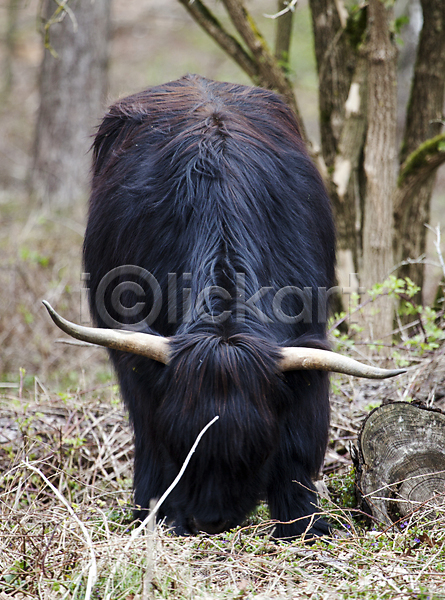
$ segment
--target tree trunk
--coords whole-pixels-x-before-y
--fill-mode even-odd
[[[17,21],[19,6],[18,0],[8,0],[6,19],[6,30],[4,33],[4,49],[2,61],[3,65],[3,79],[0,92],[0,100],[2,103],[7,101],[13,85],[13,65],[12,67],[15,44]]]
[[[358,439],[358,451],[355,458],[357,476],[356,483],[362,507],[378,521],[388,525],[407,517],[413,512],[427,510],[444,501],[445,475],[445,414],[425,407],[401,402],[395,402],[380,407],[371,412],[363,424]]]
[[[319,100],[320,128],[323,157],[328,168],[333,167],[345,115],[345,103],[347,99],[353,74],[355,68],[356,56],[352,47],[348,42],[344,29],[344,16],[338,9],[339,2],[332,0],[310,0],[314,38],[315,52],[319,84]]]
[[[356,272],[360,271],[362,241],[361,237],[363,208],[362,204],[360,176],[363,149],[366,137],[367,115],[367,77],[368,65],[364,53],[360,52],[357,60],[355,72],[352,79],[347,100],[345,104],[346,111],[340,138],[337,147],[332,178],[335,189],[330,190],[335,214],[338,236],[338,250],[345,251],[350,249]]]
[[[337,255],[338,265],[337,272],[338,282],[341,288],[350,288],[351,276],[359,270],[361,251],[361,209],[359,177],[360,161],[362,156],[366,127],[366,73],[367,65],[357,44],[352,44],[346,29],[348,14],[339,0],[310,0],[319,88],[319,106],[322,155],[331,177],[326,181],[333,206],[337,232]],[[343,309],[341,304],[335,308],[339,311]]]
[[[406,118],[405,134],[400,157],[401,164],[425,141],[440,134],[445,88],[445,2],[441,0],[422,0],[423,24],[420,36],[410,98]],[[426,229],[424,224],[429,222],[431,196],[434,183],[434,172],[429,179],[413,194],[404,197],[402,202],[395,203],[395,257],[397,262],[409,258],[416,259],[426,252]],[[409,277],[421,288],[423,284],[423,265],[410,264],[402,267],[399,271],[400,276]]]
[[[66,208],[87,194],[89,178],[89,158],[87,154],[91,143],[91,136],[102,112],[102,104],[105,97],[107,78],[108,46],[110,17],[110,0],[71,0],[68,5],[70,13],[59,13],[64,17],[60,22],[53,18],[60,5],[53,0],[44,0],[43,12],[49,33],[49,47],[45,48],[40,77],[40,100],[35,137],[30,185],[34,201],[47,207],[56,208]]]
[[[293,10],[288,10],[278,17],[276,23],[275,50],[275,57],[286,73],[289,71],[289,51],[291,42],[293,15]],[[288,4],[288,0],[278,0],[277,5],[277,12],[279,13],[287,8]]]
[[[363,228],[363,270],[361,283],[368,291],[374,284],[385,281],[393,266],[393,198],[396,182],[395,176],[397,107],[396,102],[396,49],[392,41],[389,25],[391,13],[381,0],[370,0],[368,8],[369,35],[368,50],[368,126],[365,146],[364,169],[366,180],[365,209]],[[384,297],[379,300],[379,313],[375,315],[376,307],[369,304],[364,316],[365,336],[371,340],[380,339],[391,332],[393,320],[393,308],[391,299]]]

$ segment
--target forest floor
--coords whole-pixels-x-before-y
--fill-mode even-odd
[[[216,536],[199,535],[183,539],[170,535],[166,526],[150,528],[137,537],[131,522],[131,480],[133,445],[132,435],[114,379],[84,387],[80,378],[71,388],[24,374],[0,391],[0,598],[82,599],[87,598],[139,599],[228,598],[395,599],[445,599],[445,504],[426,505],[413,511],[406,519],[388,527],[365,517],[356,503],[353,466],[350,454],[351,444],[356,444],[358,430],[369,411],[382,401],[422,399],[436,408],[445,406],[445,346],[409,367],[408,373],[389,383],[363,383],[348,377],[334,376],[331,397],[332,415],[331,438],[326,455],[324,472],[319,483],[322,511],[333,527],[333,535],[309,545],[302,538],[291,543],[274,541],[266,505],[262,505],[244,526]]]

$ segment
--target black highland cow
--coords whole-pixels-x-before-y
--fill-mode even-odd
[[[277,369],[279,345],[325,346],[325,323],[319,323],[315,309],[305,320],[291,317],[302,313],[301,296],[288,293],[279,309],[289,318],[280,319],[272,310],[272,293],[285,288],[330,288],[334,279],[334,229],[329,201],[322,182],[305,149],[294,116],[284,102],[270,91],[188,76],[116,102],[105,117],[95,139],[93,180],[89,219],[84,246],[85,268],[90,275],[91,310],[99,327],[111,327],[106,315],[127,327],[146,319],[146,332],[171,337],[171,357],[168,366],[134,354],[110,351],[135,433],[134,491],[136,505],[146,510],[151,499],[160,497],[175,477],[201,428],[218,413],[220,419],[202,440],[184,476],[162,507],[162,513],[180,534],[200,530],[214,533],[239,525],[262,497],[268,500],[272,517],[281,522],[275,529],[276,537],[292,537],[305,531],[317,505],[312,479],[318,474],[326,449],[329,420],[328,375],[320,371],[292,371],[283,376]],[[149,271],[160,287],[162,305],[155,319],[149,319],[156,293],[151,285],[146,289],[139,273],[133,279],[138,288],[126,285],[119,297],[124,310],[112,305],[110,288],[100,295],[104,303],[98,306],[98,287],[109,272],[117,273],[108,288],[129,277],[122,265],[135,265]],[[325,534],[329,529],[320,518],[312,520],[310,534]],[[143,308],[136,300],[140,286],[148,297]],[[259,299],[246,307],[239,304],[241,282],[244,299]]]
[[[238,525],[262,498],[267,498],[272,516],[278,522],[274,536],[289,539],[306,531],[310,536],[328,533],[327,524],[318,517],[313,482],[322,464],[329,431],[328,370],[375,378],[391,377],[404,371],[377,369],[325,350],[326,291],[334,281],[334,230],[329,202],[319,174],[306,153],[293,113],[274,92],[189,76],[116,102],[103,120],[95,140],[91,203],[84,247],[85,267],[90,276],[90,306],[98,328],[82,327],[64,320],[45,302],[55,324],[74,337],[109,347],[135,435],[134,491],[138,517],[145,517],[151,498],[159,498],[174,479],[200,430],[217,414],[220,418],[203,438],[177,487],[162,505],[161,514],[180,533],[216,533]]]
[[[213,534],[240,524],[262,498],[267,498],[272,518],[290,524],[277,524],[275,537],[293,537],[305,531],[311,521],[309,534],[327,534],[329,528],[320,518],[312,519],[317,506],[313,483],[323,462],[329,427],[328,374],[321,371],[278,372],[279,346],[326,347],[325,323],[319,323],[314,307],[306,319],[294,318],[302,312],[301,295],[286,293],[280,306],[283,318],[273,312],[272,299],[279,289],[329,288],[333,284],[335,239],[330,203],[320,176],[308,156],[291,110],[275,93],[263,89],[216,82],[196,76],[188,76],[116,102],[103,120],[94,143],[94,165],[89,217],[84,246],[85,269],[89,273],[92,316],[100,327],[111,327],[108,317],[128,328],[138,322],[139,330],[170,337],[171,356],[168,366],[134,354],[110,351],[135,434],[134,494],[142,518],[152,498],[159,498],[176,476],[199,431],[217,414],[221,417],[202,440],[183,477],[160,511],[179,534],[202,530]],[[154,276],[162,294],[160,312],[153,321],[154,286],[140,275],[114,269],[123,265],[137,265]],[[111,291],[121,281],[121,310],[111,302]],[[111,272],[116,274],[104,292],[99,293],[101,282]],[[139,287],[143,287],[146,299],[141,307]],[[240,306],[240,294],[252,303]],[[124,285],[130,278],[138,287]]]
[[[334,229],[329,201],[320,176],[308,156],[290,108],[271,91],[188,76],[116,102],[105,117],[95,138],[92,191],[84,249],[85,267],[90,276],[90,306],[98,328],[85,328],[65,321],[45,302],[55,322],[71,336],[109,346],[135,434],[134,494],[138,517],[145,517],[151,499],[160,497],[175,477],[201,429],[217,414],[219,419],[202,439],[183,477],[162,506],[161,515],[181,534],[203,531],[214,534],[238,525],[262,498],[267,498],[272,517],[278,521],[274,536],[289,539],[306,531],[310,535],[328,534],[328,526],[318,517],[313,481],[322,465],[329,427],[328,369],[377,379],[402,373],[369,367],[325,350],[326,291],[334,280]],[[136,330],[140,333],[116,332],[109,328]]]

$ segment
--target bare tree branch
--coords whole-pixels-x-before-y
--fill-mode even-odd
[[[228,33],[201,0],[179,0],[194,19],[249,76],[255,85],[259,85],[266,88],[274,90],[283,95],[285,100],[293,110],[299,123],[301,134],[304,140],[308,142],[305,129],[291,84],[277,60],[270,51],[262,35],[256,26],[253,19],[246,9],[242,0],[222,0],[225,7],[235,27],[240,34],[247,47],[248,51],[232,36]]]
[[[242,0],[222,0],[223,3],[234,25],[254,57],[259,71],[259,81],[260,85],[277,91],[282,94],[295,113],[299,122],[302,137],[307,141],[307,137],[297,104],[297,102],[290,82],[286,77],[273,55],[270,51],[265,40],[256,25],[252,17],[248,12]]]
[[[178,0],[195,20],[218,44],[243,70],[256,84],[259,78],[259,70],[257,64],[236,39],[227,32],[217,19],[205,5],[200,0],[196,0],[192,3],[188,0]]]
[[[402,187],[408,177],[415,175],[418,178],[422,179],[436,169],[445,161],[445,133],[442,133],[424,142],[415,150],[410,154],[402,166],[400,172],[397,186]],[[428,172],[426,176],[424,173],[426,168]]]

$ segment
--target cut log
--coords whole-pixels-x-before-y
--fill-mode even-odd
[[[358,450],[355,458],[357,473],[356,483],[363,508],[377,520],[389,525],[419,509],[427,509],[444,503],[445,493],[445,414],[438,410],[402,402],[393,402],[381,406],[371,412],[364,422],[358,437]]]

